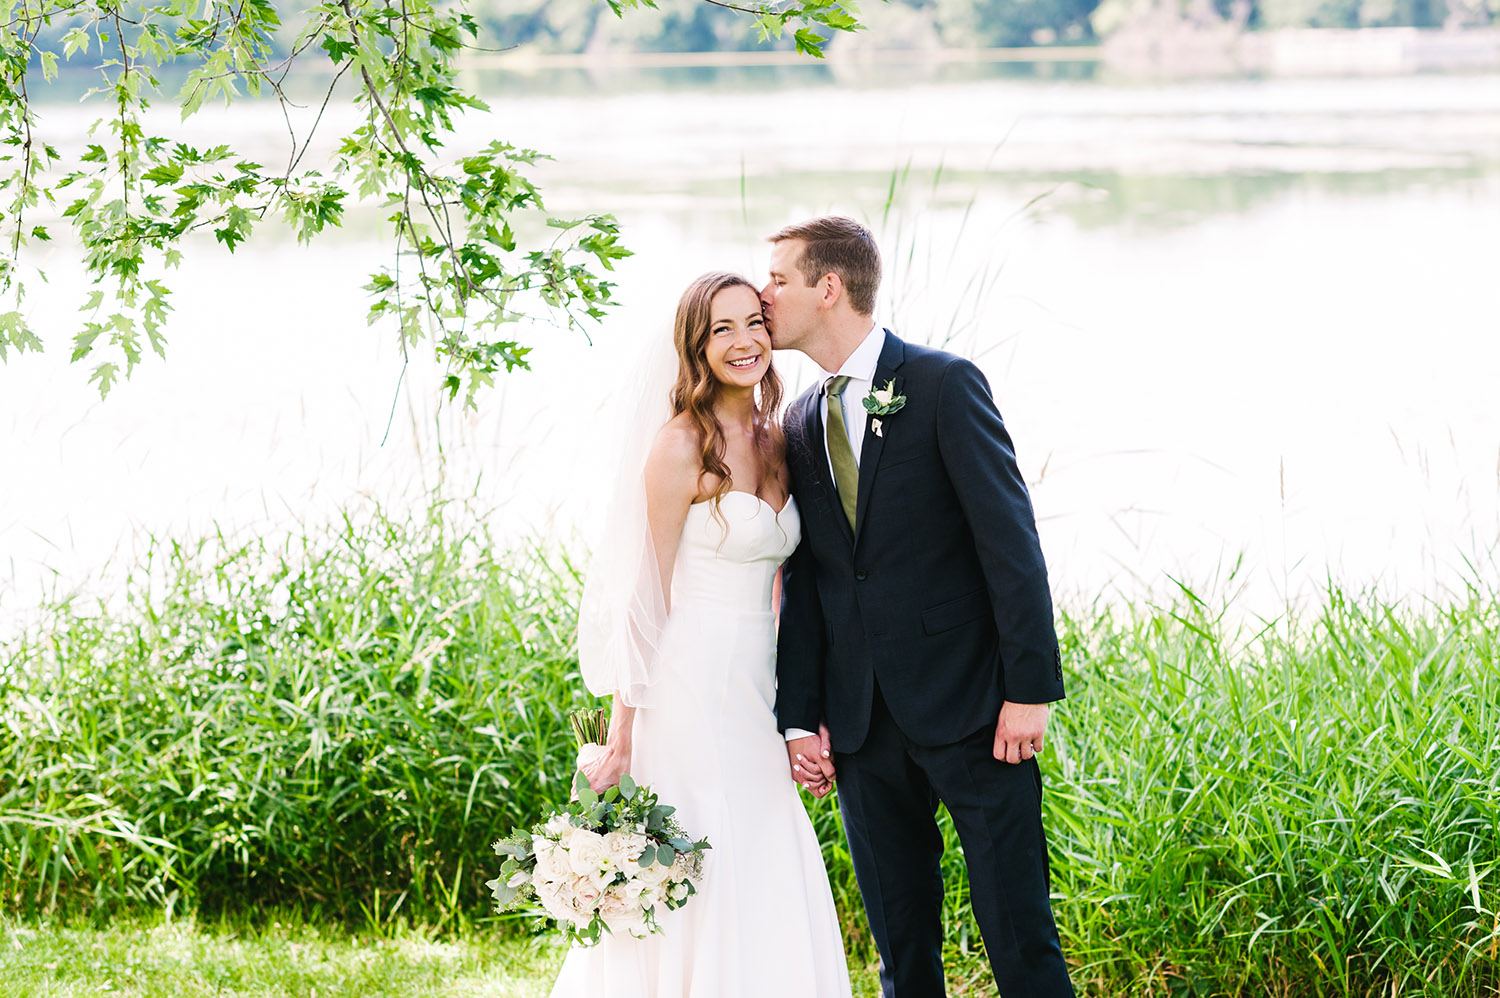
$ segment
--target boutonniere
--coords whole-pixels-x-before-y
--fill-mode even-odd
[[[906,396],[895,393],[893,380],[889,380],[883,389],[872,389],[862,400],[863,405],[868,414],[873,417],[884,417],[896,414],[907,402]],[[872,418],[872,428],[876,435],[883,437],[883,424],[881,418]]]

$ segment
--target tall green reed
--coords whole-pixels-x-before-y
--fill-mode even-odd
[[[1331,589],[1318,610],[1243,632],[1185,587],[1176,605],[1146,609],[1095,608],[1086,613],[1064,611],[1060,620],[1072,696],[1056,713],[1046,817],[1050,831],[1056,908],[1070,956],[1095,993],[1159,995],[1494,995],[1500,929],[1500,600],[1477,588],[1453,606],[1404,607]]]
[[[219,534],[192,545],[160,540],[143,568],[126,582],[124,611],[110,613],[68,598],[47,606],[41,623],[0,657],[0,892],[15,910],[183,903],[208,909],[299,903],[378,922],[399,911],[440,923],[479,905],[489,841],[565,790],[573,750],[566,712],[587,702],[570,655],[577,574],[565,556],[536,549],[500,552],[480,516],[439,502],[423,514],[400,518],[375,507],[275,547],[259,538],[237,543]]]

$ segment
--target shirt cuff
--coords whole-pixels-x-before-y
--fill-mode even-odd
[[[786,741],[790,741],[802,738],[815,736],[816,733],[799,728],[790,727],[785,730],[785,737]]]

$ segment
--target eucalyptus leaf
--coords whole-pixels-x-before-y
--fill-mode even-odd
[[[504,878],[497,878],[485,882],[485,886],[490,889],[497,909],[503,909],[510,904],[519,892],[519,888],[515,888],[508,886]]]

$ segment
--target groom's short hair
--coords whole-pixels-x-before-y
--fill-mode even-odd
[[[873,315],[881,274],[881,260],[875,241],[868,229],[853,219],[841,216],[823,216],[785,227],[768,238],[774,243],[793,238],[804,242],[804,247],[798,262],[798,269],[810,287],[830,272],[838,275],[848,294],[851,307],[861,315]]]

